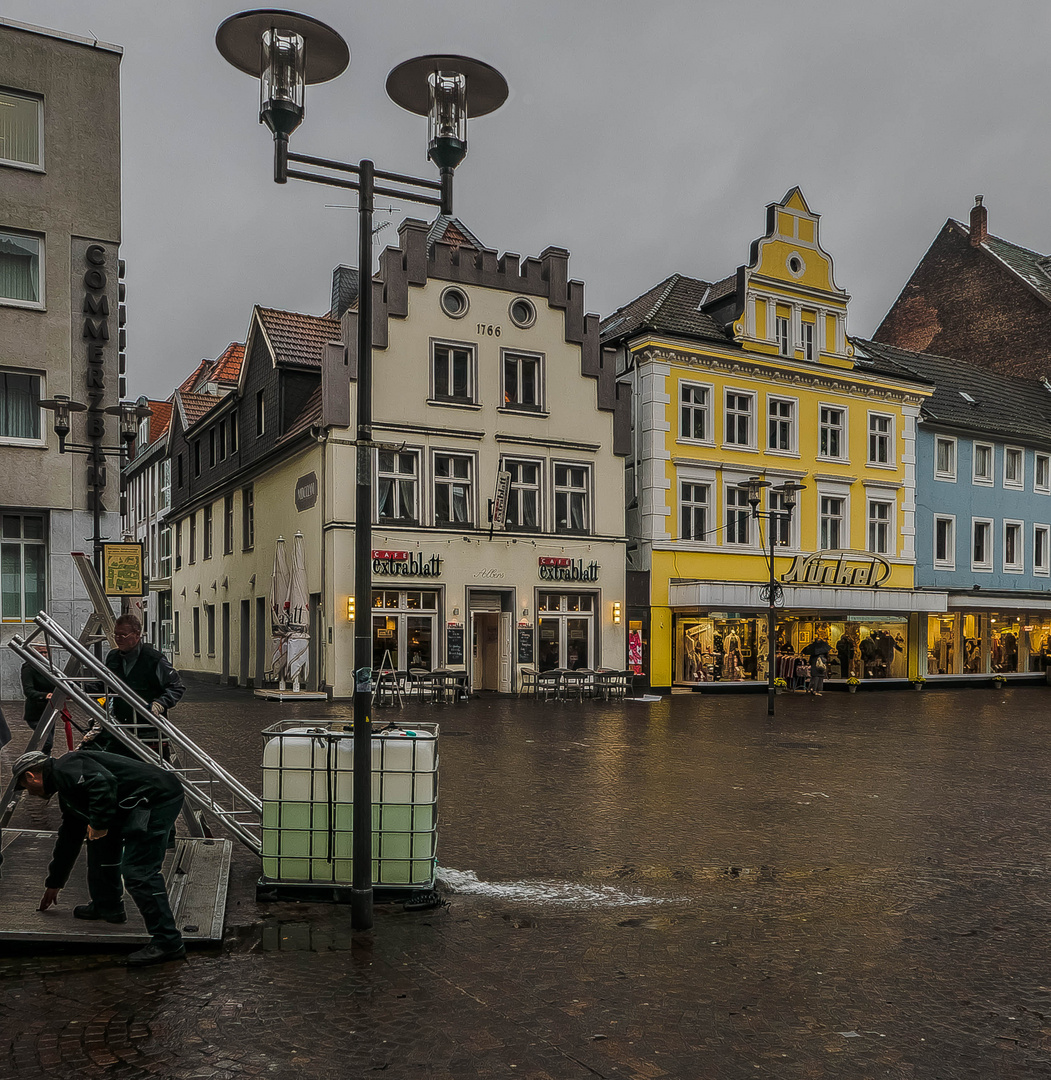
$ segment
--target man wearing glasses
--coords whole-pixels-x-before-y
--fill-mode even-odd
[[[116,618],[114,636],[117,647],[106,656],[106,666],[115,673],[134,691],[148,703],[154,716],[161,717],[183,697],[185,687],[177,671],[160,651],[141,641],[141,623],[135,615],[124,614]],[[165,760],[169,759],[170,750],[166,741],[162,745],[157,730],[139,720],[130,704],[117,697],[114,701],[114,716],[119,723],[130,728],[142,742],[162,752]],[[129,751],[115,738],[103,732],[93,742],[93,749],[128,755]]]

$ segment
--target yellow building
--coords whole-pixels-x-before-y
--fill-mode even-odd
[[[636,662],[653,687],[767,679],[767,598],[759,586],[769,580],[770,527],[774,530],[774,572],[785,598],[778,622],[779,674],[792,675],[794,657],[818,638],[830,642],[829,678],[905,678],[917,672],[918,612],[944,610],[944,596],[915,592],[915,439],[919,407],[933,388],[885,361],[856,357],[847,334],[848,294],[835,283],[832,259],[820,246],[819,221],[797,187],[767,209],[766,233],[751,245],[749,261],[736,274],[714,283],[675,274],[610,316],[602,325],[604,350],[615,352],[619,379],[632,387],[633,448],[627,464],[629,635]],[[740,484],[755,475],[775,485],[790,481],[805,485],[791,518],[755,519]],[[760,511],[780,510],[779,498],[768,490]]]

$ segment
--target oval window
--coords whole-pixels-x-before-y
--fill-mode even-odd
[[[459,288],[450,287],[444,290],[441,295],[440,302],[442,309],[450,318],[461,318],[467,313],[469,304],[466,294]]]
[[[520,328],[527,328],[533,325],[536,319],[536,310],[532,302],[522,297],[514,299],[509,308],[509,314],[513,323]]]

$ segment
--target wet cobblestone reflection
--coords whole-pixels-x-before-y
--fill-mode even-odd
[[[764,698],[682,695],[651,704],[565,705],[496,700],[426,710],[442,724],[439,852],[450,906],[416,914],[380,905],[372,933],[352,933],[345,906],[254,902],[258,861],[236,849],[224,947],[194,952],[187,963],[131,972],[112,954],[0,957],[0,1077],[37,1078],[327,1078],[379,1074],[389,1078],[734,1078],[1044,1078],[1051,1074],[1051,984],[1045,940],[1051,920],[1049,691],[1022,689],[779,698],[777,719],[767,721]],[[177,721],[252,787],[259,786],[260,730],[279,719],[348,715],[345,707],[259,703],[240,692],[195,686]]]

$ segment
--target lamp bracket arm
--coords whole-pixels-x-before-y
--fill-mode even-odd
[[[334,171],[350,173],[354,175],[360,175],[360,166],[349,163],[307,155],[299,154],[289,151],[287,155],[287,160],[298,164],[309,165]],[[441,182],[383,170],[374,170],[373,174],[375,178],[431,191],[441,192],[442,188]]]

